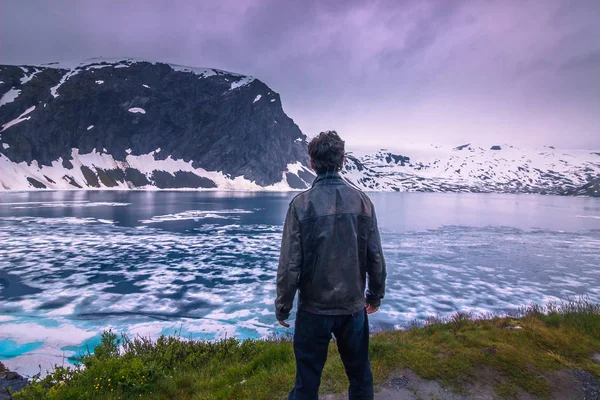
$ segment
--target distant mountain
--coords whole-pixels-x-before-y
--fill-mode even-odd
[[[371,154],[357,156],[349,153],[343,174],[347,179],[363,190],[390,191],[424,191],[429,192],[524,193],[600,196],[600,153],[589,151],[564,151],[548,147],[536,150],[522,149],[507,145],[497,145],[486,147],[467,144],[452,148],[433,146],[423,149],[408,149],[400,154],[383,149]]]
[[[147,188],[198,188],[290,190],[306,188],[314,178],[308,162],[306,137],[282,109],[280,96],[261,81],[252,77],[214,69],[185,67],[147,61],[94,59],[77,65],[0,66],[0,189]]]
[[[98,189],[163,188],[257,190],[283,190],[306,189],[315,177],[309,166],[306,137],[283,111],[279,95],[262,82],[252,77],[210,68],[194,68],[147,61],[94,59],[75,65],[51,64],[36,66],[0,66],[0,190],[59,189]],[[507,145],[479,146],[469,143],[452,148],[430,146],[424,149],[398,145],[404,151],[394,152],[383,149],[370,154],[349,153],[342,176],[363,190],[394,191],[533,193],[548,194],[600,196],[600,152],[584,151],[563,151],[548,147],[536,150],[526,150]]]

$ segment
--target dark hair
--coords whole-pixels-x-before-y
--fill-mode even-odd
[[[314,168],[317,173],[336,172],[341,170],[343,166],[345,151],[344,147],[345,145],[344,141],[340,138],[336,131],[325,131],[313,138],[308,145],[308,152],[314,164]]]

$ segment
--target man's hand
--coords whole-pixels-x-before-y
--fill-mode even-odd
[[[280,320],[278,321],[280,325],[286,328],[289,328],[290,326],[289,324],[282,320]]]
[[[372,314],[378,311],[379,309],[379,307],[375,307],[370,304],[367,303],[366,309],[367,313],[368,314]],[[281,324],[281,321],[280,322]]]

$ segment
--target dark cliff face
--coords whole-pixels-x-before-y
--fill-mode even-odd
[[[13,162],[37,162],[41,167],[58,159],[71,160],[73,147],[82,155],[94,151],[108,153],[117,161],[124,161],[128,154],[135,155],[154,153],[155,160],[173,159],[191,161],[194,168],[220,172],[231,177],[242,176],[264,187],[280,181],[289,164],[300,163],[308,167],[306,138],[295,123],[283,111],[279,95],[259,80],[218,70],[192,71],[166,64],[134,61],[104,62],[100,60],[71,69],[37,66],[0,66],[0,95],[4,104],[0,106],[0,122],[4,127],[0,135],[3,146],[0,151]],[[23,121],[12,125],[8,124],[21,116]],[[20,91],[13,101],[7,101],[16,91]]]

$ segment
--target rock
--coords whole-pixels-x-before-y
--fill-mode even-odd
[[[600,197],[600,177],[591,179],[587,184],[581,186],[574,189],[568,190],[564,193],[567,195],[586,196],[596,197]]]
[[[461,145],[454,148],[455,151],[459,151],[469,147],[470,145],[470,143],[466,143],[468,144]]]
[[[600,363],[600,353],[594,353],[596,354],[592,354],[591,358],[593,362]]]
[[[583,370],[576,369],[572,373],[581,383],[583,387],[584,396],[586,400],[595,400],[600,399],[600,379]]]
[[[23,378],[22,376],[15,372],[9,371],[0,361],[0,400],[7,400],[12,399],[11,395],[23,389],[28,383],[27,379]]]
[[[401,376],[394,378],[393,378],[389,381],[389,385],[391,388],[398,389],[406,388],[409,386],[410,382],[409,378],[407,376],[401,375]]]

